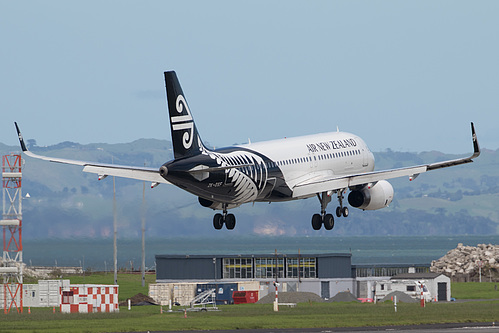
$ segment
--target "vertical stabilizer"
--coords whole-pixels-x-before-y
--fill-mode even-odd
[[[197,130],[189,108],[176,74],[174,71],[169,71],[164,73],[166,86],[167,97],[167,101],[169,112],[174,154],[174,158],[177,159],[196,155],[200,153],[203,146],[203,144]]]

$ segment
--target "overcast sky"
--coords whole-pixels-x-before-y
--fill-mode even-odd
[[[203,141],[218,147],[245,142],[250,138],[252,142],[337,130],[352,132],[362,137],[375,152],[385,149],[412,151],[438,150],[450,153],[467,153],[472,151],[469,123],[474,120],[481,147],[499,149],[499,1],[87,1],[0,1],[0,107],[1,113],[0,142],[11,145],[18,144],[13,121],[18,122],[26,139],[36,139],[39,145],[50,145],[64,141],[118,143],[144,138],[170,139],[163,76],[165,70],[176,70]]]

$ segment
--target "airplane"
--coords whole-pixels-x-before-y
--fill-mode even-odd
[[[469,157],[433,163],[387,170],[374,171],[374,157],[367,145],[358,135],[340,131],[245,144],[211,150],[203,144],[175,71],[164,72],[174,159],[165,163],[159,168],[153,168],[107,164],[50,157],[37,155],[27,149],[17,123],[15,123],[22,151],[27,156],[53,162],[83,166],[83,171],[97,174],[99,181],[110,175],[151,182],[151,189],[162,184],[172,184],[196,196],[201,205],[222,212],[214,214],[213,223],[214,229],[235,229],[236,217],[227,211],[245,203],[258,202],[278,202],[317,197],[320,204],[320,213],[313,214],[311,223],[314,230],[320,230],[323,224],[326,231],[334,228],[334,216],[325,210],[335,195],[338,203],[335,213],[337,218],[349,216],[349,210],[344,201],[344,196],[349,190],[348,201],[351,207],[366,210],[375,210],[387,207],[393,201],[394,189],[387,179],[407,176],[411,182],[423,172],[469,163],[481,154],[473,122],[471,123],[473,154]]]

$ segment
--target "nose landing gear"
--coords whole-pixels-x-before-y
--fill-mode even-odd
[[[343,201],[344,197],[343,195],[344,189],[340,191],[337,191],[337,193],[339,205],[336,209],[336,215],[338,218],[342,216],[343,214],[343,217],[348,217],[349,213],[348,207],[343,207]]]
[[[332,230],[334,227],[334,218],[332,214],[326,214],[326,208],[328,204],[331,200],[331,192],[324,192],[316,194],[320,202],[321,206],[321,214],[314,214],[312,217],[312,228],[315,230],[320,230],[323,224],[326,230]],[[337,190],[339,205],[336,209],[336,216],[339,217],[343,216],[346,217],[349,215],[349,211],[347,207],[343,207],[343,193],[345,189],[340,189],[342,190]]]

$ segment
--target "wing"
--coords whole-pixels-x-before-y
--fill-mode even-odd
[[[32,153],[27,149],[22,135],[16,122],[15,124],[22,151],[28,156],[35,158],[57,163],[68,164],[83,166],[83,171],[86,172],[98,174],[100,180],[108,176],[114,176],[134,179],[152,182],[154,186],[160,183],[165,183],[170,184],[164,178],[160,176],[159,169],[153,168],[140,167],[117,165],[82,161],[57,158],[43,156]]]
[[[417,177],[421,173],[432,170],[464,164],[473,162],[473,159],[480,155],[480,150],[473,122],[471,124],[472,138],[474,150],[473,154],[469,157],[428,164],[416,166],[357,174],[336,177],[326,176],[319,178],[316,177],[312,179],[306,180],[297,184],[293,188],[293,197],[298,198],[308,196],[319,193],[352,187],[372,183],[376,183],[377,181],[395,178],[404,176],[408,176],[411,181]]]

